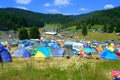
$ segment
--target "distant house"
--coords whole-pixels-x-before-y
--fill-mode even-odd
[[[51,32],[47,31],[48,32],[44,32],[46,33],[44,34],[53,35],[57,34],[57,32]]]
[[[44,31],[44,34],[49,35],[53,35],[57,34],[57,29],[49,29],[48,31],[48,29]]]
[[[116,33],[117,36],[120,36],[120,33]]]

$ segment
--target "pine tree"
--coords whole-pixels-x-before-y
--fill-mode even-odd
[[[21,40],[28,39],[28,32],[26,28],[21,28],[19,32],[19,39]]]
[[[102,30],[104,31],[102,32],[107,32],[107,29],[108,25],[104,24],[106,25],[104,25]]]
[[[81,29],[81,26],[79,22],[76,27],[76,31],[77,30]]]
[[[116,26],[115,32],[118,33],[120,32],[120,24],[119,22]]]
[[[85,36],[87,35],[87,29],[86,25],[83,25],[82,28],[82,35]]]
[[[114,27],[112,23],[108,28],[108,33],[112,33],[114,31]]]
[[[38,29],[39,28],[33,27],[30,29],[29,36],[29,38],[34,39],[40,39],[40,33]]]

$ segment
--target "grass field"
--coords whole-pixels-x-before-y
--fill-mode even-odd
[[[119,66],[120,66],[119,60],[115,61],[106,61],[102,59],[96,60],[96,57],[99,57],[97,56],[95,54],[93,59],[82,58],[78,57],[72,57],[69,59],[68,59],[65,57],[60,58],[56,57],[53,57],[49,59],[39,59],[33,58],[27,59],[17,58],[13,58],[13,62],[9,63],[0,64],[0,80],[112,80],[112,77],[110,73],[111,70],[116,69],[120,70]]]
[[[101,41],[112,40],[116,40],[120,39],[120,36],[116,36],[116,34],[114,33],[103,33],[93,32],[89,32],[88,35],[84,36],[81,35],[81,33],[74,34],[74,36],[78,36],[80,37],[77,39],[81,40],[79,39],[92,40]],[[75,39],[75,38],[74,37],[74,39]]]
[[[57,57],[52,57],[49,59],[32,58],[28,59],[17,58],[13,57],[13,62],[9,63],[0,63],[0,80],[112,80],[112,77],[110,73],[111,70],[116,69],[120,70],[120,60],[114,61],[108,61],[101,59],[97,59],[99,60],[95,59],[100,57],[98,55],[94,55],[93,58],[93,59],[82,58],[78,57],[71,57],[70,59],[66,59],[66,57],[59,58]],[[74,34],[73,40],[77,40],[75,38],[75,36],[79,36],[78,40],[83,39],[87,40],[91,40],[93,39],[97,41],[113,40],[117,40],[120,39],[120,36],[116,36],[115,33],[107,34],[109,33],[94,33],[92,32],[87,34],[89,35],[85,36],[82,36],[79,32],[76,34]],[[12,47],[11,52],[10,50],[11,55],[17,48],[16,47]]]
[[[114,40],[118,41],[119,38],[120,40],[120,36],[118,36],[114,33],[102,33],[94,32],[90,32],[85,36],[84,36],[79,32],[74,33],[76,32],[73,33],[73,38],[64,38],[64,40],[74,40],[72,41],[76,40],[80,41],[81,39],[88,40],[94,40],[104,42],[102,41],[110,40]],[[51,39],[57,39],[52,36],[48,35],[44,35],[45,37],[45,38],[49,39],[53,38]],[[66,35],[72,34],[70,32],[65,34],[68,34]],[[77,39],[74,37],[78,36],[78,38]],[[65,33],[66,32],[63,32],[59,34]]]

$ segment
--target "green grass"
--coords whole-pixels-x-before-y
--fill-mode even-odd
[[[20,61],[21,60],[14,61],[11,63],[5,63],[3,69],[0,65],[0,80],[112,80],[112,75],[111,77],[110,71],[113,69],[117,69],[119,70],[120,63],[119,62],[120,60],[114,61],[109,61],[101,60],[96,60],[80,58],[73,58],[69,59],[63,58],[51,58],[53,59],[38,60],[34,60],[33,62],[33,59]]]
[[[61,24],[45,24],[45,27],[43,27],[47,29],[54,28],[60,28],[61,26]]]
[[[53,58],[53,57],[49,59],[32,59],[34,58],[29,59],[25,59],[13,58],[13,62],[9,63],[4,63],[2,68],[2,64],[0,62],[0,80],[112,80],[112,76],[111,76],[110,72],[112,69],[116,69],[120,70],[120,60],[115,61],[111,61],[99,60],[90,59],[80,58],[75,58],[67,59],[63,57],[64,58]],[[117,40],[120,39],[120,36],[116,36],[115,33],[103,33],[91,32],[86,36],[82,36],[80,32],[76,32],[78,33],[74,34],[74,38],[73,38],[75,41],[75,36],[79,36],[78,40],[79,39],[91,40],[93,39],[97,41],[113,40]],[[13,48],[11,52],[12,53],[18,48]],[[72,29],[74,28],[72,27],[71,27]]]
[[[108,40],[116,40],[120,39],[120,36],[116,36],[116,34],[114,33],[104,33],[92,32],[88,32],[88,35],[84,36],[82,36],[81,31],[82,30],[75,30],[76,26],[73,26],[63,29],[60,30],[60,34],[67,33],[69,34],[67,35],[72,34],[73,34],[74,38],[71,40],[75,40],[75,36],[79,36],[78,40],[82,39],[89,40],[103,41]],[[39,29],[42,33],[44,29],[57,28],[59,29],[61,26],[61,24],[45,24],[45,26],[46,27],[42,28]],[[103,25],[96,25],[92,26],[92,28],[97,29],[102,29]]]
[[[120,39],[120,36],[116,36],[116,34],[114,33],[101,33],[93,32],[89,32],[88,35],[84,36],[83,37],[81,33],[78,33],[74,34],[74,38],[75,36],[79,36],[79,41],[80,39],[91,40],[101,41],[110,40],[116,40]]]

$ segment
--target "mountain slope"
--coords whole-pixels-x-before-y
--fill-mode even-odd
[[[120,23],[119,20],[120,22],[120,7],[116,7],[116,8],[106,10],[96,11],[85,14],[73,16],[74,15],[70,15],[54,14],[46,14],[34,12],[26,10],[14,8],[0,8],[0,30],[6,30],[13,29],[15,30],[21,27],[44,27],[44,24],[48,24],[51,23],[49,24],[59,23],[63,25],[63,29],[64,28],[75,25],[82,24],[92,25],[97,24],[103,24],[101,25],[108,24],[112,24],[117,25],[115,24]]]
[[[0,8],[0,16],[2,16],[0,19],[1,22],[0,27],[0,31],[2,26],[3,27],[4,25],[4,29],[2,30],[18,28],[21,26],[30,27],[34,26],[37,27],[43,27],[44,25],[44,23],[59,23],[64,24],[71,21],[74,21],[76,18],[72,16],[67,16],[60,14],[46,14],[38,13],[30,11],[20,9],[12,8]]]
[[[70,16],[66,16],[61,14],[46,14],[34,12],[26,10],[14,8],[5,8],[7,9],[2,9],[2,11],[13,15],[21,16],[31,19],[39,19],[43,22],[48,23],[65,23],[67,21],[68,22],[75,19],[73,18],[75,17]]]
[[[65,25],[67,26],[67,27],[71,25],[85,24],[89,25],[102,24],[102,25],[107,24],[111,24],[115,26],[116,24],[120,23],[120,7],[116,7],[116,8],[105,10],[95,11],[90,13],[83,17],[78,19],[78,20],[73,21]],[[79,15],[75,16],[77,17],[81,16]]]

